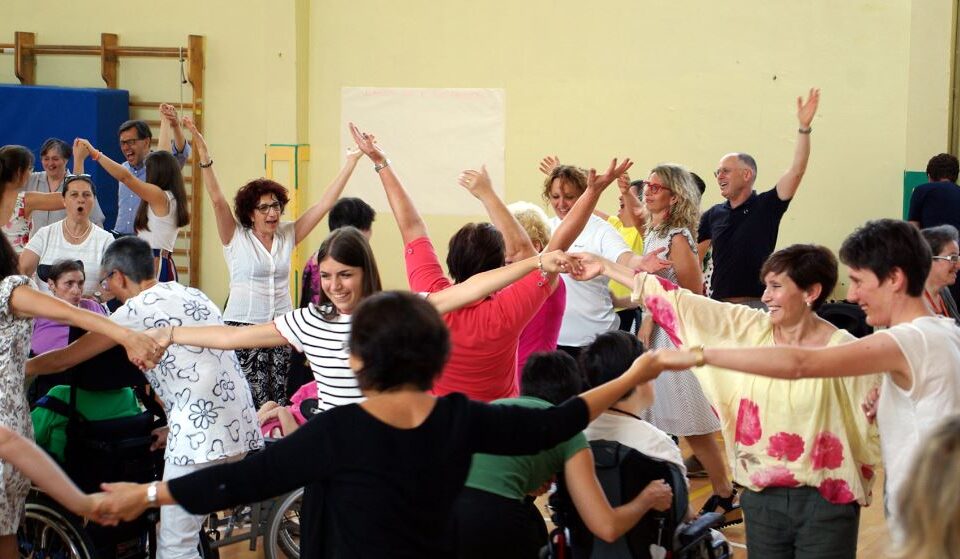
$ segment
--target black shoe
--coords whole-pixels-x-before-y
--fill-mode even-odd
[[[733,503],[738,493],[735,488],[729,497],[724,498],[714,494],[706,501],[700,512],[701,515],[709,512],[717,512],[719,508],[724,518],[721,528],[743,523],[743,514],[739,503]]]

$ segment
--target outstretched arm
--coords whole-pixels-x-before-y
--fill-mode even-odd
[[[26,474],[32,481],[51,497],[79,516],[89,517],[93,514],[98,498],[82,493],[49,456],[32,442],[3,426],[0,426],[0,458]]]
[[[89,141],[83,138],[76,139],[91,155],[94,161],[98,162],[112,177],[128,186],[137,196],[146,201],[157,216],[161,217],[166,216],[169,211],[169,202],[165,193],[161,188],[155,185],[141,180],[135,177],[130,170],[115,162],[107,156],[92,146]]]
[[[384,152],[376,142],[373,135],[361,132],[354,124],[350,122],[350,129],[358,148],[369,157],[380,170],[378,172],[391,208],[398,225],[404,245],[418,238],[427,236],[427,228],[409,195],[396,175]]]
[[[453,311],[480,300],[497,291],[519,280],[540,266],[545,274],[555,274],[569,270],[570,261],[560,250],[534,256],[513,263],[509,265],[473,275],[462,283],[455,284],[443,290],[430,293],[427,298],[441,314]]]
[[[195,155],[200,163],[204,186],[213,206],[218,232],[222,245],[229,245],[236,230],[237,224],[229,204],[220,187],[216,172],[212,165],[206,165],[213,162],[205,140],[190,117],[186,116],[183,119],[183,124],[191,133]]]
[[[536,251],[528,235],[493,189],[486,167],[482,166],[480,170],[464,170],[457,181],[482,203],[495,228],[503,235],[505,244],[505,257],[507,262],[515,262],[535,255]]]
[[[54,211],[64,209],[64,196],[59,192],[41,193],[43,192],[24,192],[24,213],[28,216],[34,211]]]
[[[159,110],[161,117],[161,129],[158,141],[158,149],[172,153],[172,148],[175,148],[177,152],[182,153],[186,148],[186,141],[176,109],[173,105],[164,103],[159,105]]]
[[[273,322],[267,322],[262,324],[241,327],[221,326],[183,327],[155,329],[147,332],[164,348],[168,347],[172,343],[191,346],[226,350],[256,348],[265,348],[286,345],[287,341],[279,332]]]
[[[114,341],[102,335],[88,332],[66,347],[44,353],[27,361],[25,371],[26,376],[32,376],[59,373],[90,359],[117,345]]]
[[[898,386],[908,390],[913,384],[908,362],[894,339],[882,331],[846,344],[816,348],[792,347],[788,346],[732,349],[720,348],[703,348],[701,362],[698,350],[690,351],[672,350],[657,352],[658,365],[663,369],[682,370],[706,364],[716,367],[749,373],[774,378],[790,379],[807,378],[832,378],[844,376],[859,376],[883,372],[889,372]]]
[[[799,126],[798,136],[793,159],[791,166],[777,182],[776,187],[778,197],[782,200],[790,200],[796,193],[806,169],[810,153],[810,126],[817,110],[820,96],[820,90],[816,88],[811,88],[807,100],[803,101],[802,97],[797,97],[797,115]]]
[[[625,172],[618,177],[617,181],[624,209],[622,222],[625,227],[632,227],[640,229],[645,225],[643,217],[645,211],[639,200],[636,187],[631,186],[629,174]]]
[[[144,334],[127,329],[104,316],[69,304],[57,298],[47,295],[27,286],[21,286],[14,289],[10,299],[11,308],[17,316],[28,317],[43,317],[61,323],[81,328],[89,332],[99,334],[111,341],[105,350],[115,344],[123,345],[130,361],[142,368],[152,368],[162,353],[161,347]]]
[[[583,230],[596,206],[604,189],[632,166],[632,162],[627,158],[621,164],[617,165],[617,159],[613,159],[606,172],[602,175],[597,175],[595,169],[590,169],[588,173],[586,190],[581,195],[553,234],[545,250],[567,250]]]
[[[295,222],[295,243],[299,244],[302,240],[306,238],[319,223],[329,212],[340,197],[356,166],[358,161],[363,154],[359,149],[349,149],[347,153],[346,161],[336,177],[326,189],[320,200],[300,216]]]

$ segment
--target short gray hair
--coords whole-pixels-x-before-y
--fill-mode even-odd
[[[923,229],[920,231],[930,248],[933,256],[939,255],[945,245],[952,241],[955,242],[960,242],[960,234],[955,226],[947,224]]]
[[[153,252],[148,243],[142,239],[132,236],[127,236],[116,240],[108,246],[101,261],[101,269],[105,272],[116,270],[122,273],[133,281],[141,282],[155,277]]]

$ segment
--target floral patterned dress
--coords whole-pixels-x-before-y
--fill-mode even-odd
[[[25,192],[20,192],[17,197],[13,213],[9,222],[1,226],[4,233],[17,254],[21,253],[29,240],[32,223],[31,219],[27,216],[25,206]]]
[[[720,424],[716,414],[712,409],[696,377],[688,371],[664,371],[654,382],[654,404],[642,414],[643,418],[663,431],[676,436],[701,435],[720,431]],[[675,235],[682,235],[696,255],[697,248],[692,235],[687,228],[674,228],[667,231],[654,231],[647,235],[644,242],[644,255],[662,248],[667,248],[662,257],[669,260],[671,241]],[[654,325],[650,342],[650,349],[674,349],[676,346],[661,326]],[[671,267],[657,274],[675,283],[677,279],[676,271]]]
[[[16,275],[7,277],[0,281],[0,425],[32,440],[33,428],[24,389],[24,366],[29,353],[33,319],[15,317],[8,303],[14,288],[30,284],[28,277]],[[15,534],[24,512],[25,500],[30,487],[30,482],[23,473],[0,460],[0,536]]]

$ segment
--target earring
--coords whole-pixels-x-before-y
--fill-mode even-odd
[[[810,301],[805,301],[806,305],[808,308],[812,307],[812,302]]]

